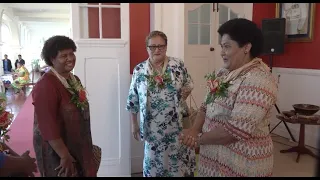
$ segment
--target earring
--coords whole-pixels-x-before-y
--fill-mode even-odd
[[[245,51],[244,50],[244,54],[247,54],[249,52]]]

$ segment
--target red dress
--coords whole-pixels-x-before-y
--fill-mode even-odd
[[[70,153],[75,159],[77,162],[78,175],[84,177],[96,177],[97,173],[97,170],[94,164],[94,158],[92,148],[93,146],[90,125],[90,120],[89,107],[82,112],[72,103],[70,102],[71,98],[71,94],[51,71],[49,71],[41,77],[41,78],[35,86],[32,93],[34,109],[34,123],[33,142],[38,166],[41,176],[46,177],[56,177],[58,172],[54,169],[60,165],[60,158],[51,147],[48,141],[62,138]]]

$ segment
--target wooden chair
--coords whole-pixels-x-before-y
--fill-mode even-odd
[[[26,93],[26,91],[27,87],[32,86],[33,86],[37,83],[35,82],[34,81],[34,77],[35,73],[34,66],[32,63],[31,68],[32,66],[31,75],[32,73],[31,82],[27,83],[24,85],[23,85],[22,89],[24,93],[25,95]]]

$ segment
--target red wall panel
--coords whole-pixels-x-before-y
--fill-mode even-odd
[[[320,41],[319,33],[320,29],[320,4],[316,3],[316,12],[315,19],[314,34],[314,38],[313,42],[294,42],[285,44],[285,53],[282,55],[278,55],[274,56],[273,65],[275,67],[291,68],[310,69],[320,69],[320,62],[318,58],[319,53]],[[253,21],[261,27],[261,20],[265,18],[275,18],[275,13],[276,3],[253,3]],[[268,60],[268,57],[263,57],[264,60]]]
[[[148,56],[145,43],[146,36],[149,34],[150,30],[150,3],[130,3],[130,66],[131,74],[133,69],[138,63],[139,63],[147,59],[149,57]]]
[[[139,63],[146,59],[148,55],[146,50],[145,41],[146,36],[150,33],[150,3],[129,3],[130,17],[130,73],[132,73],[133,68]],[[102,30],[103,38],[120,38],[121,27],[120,26],[120,9],[103,9],[102,14],[102,22],[103,20],[102,26],[103,26]],[[89,8],[88,11],[89,38],[99,38],[99,21],[98,8]]]

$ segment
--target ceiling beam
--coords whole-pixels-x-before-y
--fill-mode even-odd
[[[27,22],[25,23],[32,22],[37,23],[42,22],[46,23],[47,22],[60,22],[65,23],[65,22],[69,23],[69,19],[67,18],[38,18],[32,17],[34,18],[30,17],[19,17],[19,21],[22,22]]]
[[[70,15],[69,13],[55,13],[39,12],[32,13],[20,12],[15,12],[14,14],[20,18],[22,17],[37,18],[51,18],[53,17],[59,19],[69,19]]]
[[[69,10],[70,6],[69,3],[8,3],[9,5],[7,6],[14,8],[29,10],[49,9],[54,10],[60,9],[61,10]]]

